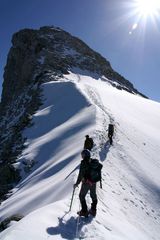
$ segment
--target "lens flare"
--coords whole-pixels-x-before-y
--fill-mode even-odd
[[[136,23],[132,26],[132,30],[135,30],[137,28],[138,24]]]
[[[135,33],[138,32],[134,30],[139,29],[141,29],[141,34],[142,32],[143,36],[146,31],[147,27],[148,24],[152,23],[154,27],[154,28],[157,32],[159,28],[160,16],[160,0],[131,0],[130,2],[126,3],[126,7],[128,7],[129,11],[128,15],[135,18],[134,21],[137,22],[133,24],[129,32],[130,36],[134,31]]]

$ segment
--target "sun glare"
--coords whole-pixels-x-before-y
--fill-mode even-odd
[[[135,19],[134,18],[135,23],[132,26],[129,32],[130,35],[137,32],[137,29],[141,28],[142,29],[141,33],[144,35],[146,29],[148,24],[152,22],[154,27],[154,29],[158,30],[159,29],[160,15],[160,0],[130,0],[126,6],[127,6],[131,9],[130,10],[128,14],[128,17],[134,17]]]
[[[142,16],[146,17],[150,15],[151,16],[155,16],[159,14],[160,8],[160,0],[136,0],[135,3],[136,1],[136,6],[138,13]]]

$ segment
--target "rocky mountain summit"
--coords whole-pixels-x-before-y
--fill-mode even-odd
[[[5,68],[2,98],[2,105],[11,100],[13,96],[11,93],[18,94],[25,87],[36,82],[39,82],[51,79],[55,79],[55,77],[63,74],[67,74],[69,70],[74,71],[75,68],[92,72],[98,75],[107,77],[112,83],[117,82],[120,89],[124,89],[133,93],[140,93],[134,88],[132,84],[119,74],[112,69],[109,62],[99,54],[91,49],[81,40],[58,28],[50,27],[43,27],[38,30],[25,29],[18,32],[13,35],[12,43],[13,45],[9,53],[6,67]]]
[[[24,129],[32,124],[32,116],[42,103],[42,99],[41,84],[50,81],[55,81],[63,77],[63,74],[67,74],[71,71],[76,73],[80,72],[97,75],[97,78],[102,77],[106,77],[111,84],[119,89],[123,89],[131,93],[140,95],[144,97],[144,95],[137,91],[131,83],[119,74],[113,70],[109,62],[98,53],[94,51],[81,40],[58,28],[52,27],[43,27],[38,30],[26,29],[20,31],[14,34],[12,40],[12,46],[9,52],[7,62],[4,73],[4,78],[2,95],[2,99],[0,105],[0,187],[0,198],[4,197],[4,196],[13,185],[15,182],[19,181],[20,177],[19,171],[16,168],[16,159],[21,153],[24,147],[25,138],[23,137],[22,132]]]

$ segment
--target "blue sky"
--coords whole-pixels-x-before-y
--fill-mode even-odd
[[[153,19],[149,16],[138,19],[138,13],[135,13],[135,0],[26,0],[0,0],[0,63],[0,82],[1,80],[0,89],[3,81],[3,74],[8,52],[11,46],[11,40],[13,33],[24,28],[32,28],[36,29],[42,26],[53,25],[61,28],[80,38],[88,44],[92,48],[103,55],[106,59],[110,61],[112,67],[115,70],[127,79],[132,82],[137,89],[150,98],[156,101],[160,102],[160,79],[160,14],[153,17]]]

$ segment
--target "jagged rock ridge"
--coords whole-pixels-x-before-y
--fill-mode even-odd
[[[36,81],[44,75],[48,73],[55,73],[55,75],[62,74],[67,74],[67,72],[75,67],[92,72],[99,74],[100,76],[104,76],[103,75],[112,81],[119,83],[121,88],[131,92],[141,94],[134,88],[132,84],[112,69],[110,63],[104,58],[99,54],[88,47],[84,42],[77,38],[72,36],[68,33],[58,28],[48,27],[43,27],[38,30],[25,29],[18,32],[14,34],[12,41],[13,45],[9,53],[6,67],[5,68],[3,88],[2,97],[2,104],[11,99],[12,97],[10,93],[17,93],[23,88],[34,81]]]

